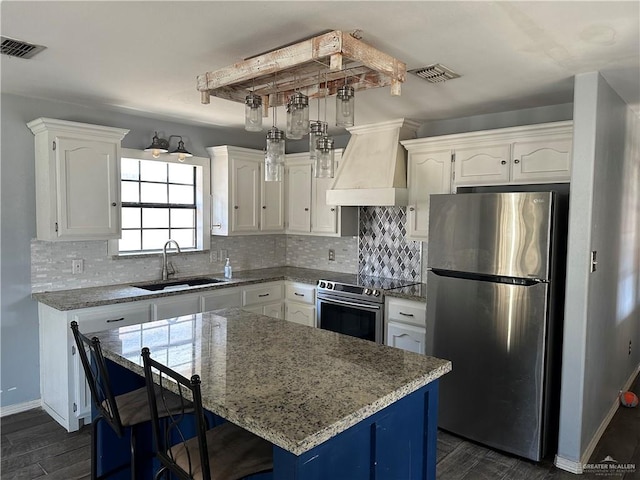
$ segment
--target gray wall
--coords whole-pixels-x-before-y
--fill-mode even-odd
[[[1,344],[0,370],[2,391],[0,407],[39,399],[38,326],[36,303],[31,299],[30,241],[36,235],[35,210],[34,138],[26,123],[38,117],[47,117],[131,129],[121,144],[125,147],[140,149],[148,145],[155,129],[160,133],[183,135],[187,148],[196,155],[207,157],[205,146],[228,144],[249,147],[262,148],[263,135],[197,126],[190,126],[103,110],[97,110],[69,104],[3,94],[1,98],[2,135],[1,158],[1,225],[0,240],[2,248],[0,256],[1,310],[0,324]]]
[[[574,162],[572,168],[566,303],[565,311],[561,408],[558,457],[574,462],[587,461],[583,457],[601,424],[616,401],[618,392],[640,364],[640,237],[640,168],[638,119],[598,73],[593,72],[576,76],[574,95]],[[598,251],[597,272],[589,273],[589,255],[592,250]],[[628,354],[628,342],[632,340],[632,354]]]

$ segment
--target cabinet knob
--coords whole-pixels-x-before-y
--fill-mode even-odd
[[[116,207],[117,205],[117,203],[116,202],[112,202],[111,206]]]
[[[414,210],[415,212],[415,208],[414,207],[410,207],[409,210],[413,212]]]
[[[514,162],[515,164],[519,164],[520,162],[520,160],[519,159],[515,159]]]
[[[335,208],[331,208],[330,211],[333,212],[335,211]]]
[[[235,204],[234,209],[237,209],[240,208],[236,205]]]
[[[267,207],[266,206],[262,206],[262,209],[266,209]]]
[[[507,163],[504,159],[502,162],[501,160],[501,164],[504,165]]]
[[[305,211],[309,211],[309,208],[307,207],[304,208]]]

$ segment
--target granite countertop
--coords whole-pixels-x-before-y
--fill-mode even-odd
[[[232,279],[227,280],[217,275],[202,275],[198,277],[218,278],[224,282],[184,288],[179,290],[159,291],[148,291],[132,285],[152,284],[157,281],[140,282],[47,292],[34,293],[31,297],[39,302],[61,311],[73,310],[112,304],[131,302],[191,293],[198,293],[232,287],[274,281],[287,280],[314,285],[321,279],[347,283],[355,283],[358,275],[352,274],[294,267],[277,267],[234,272]],[[421,301],[426,301],[426,289],[423,283],[412,286],[386,291],[385,295]],[[194,277],[171,278],[171,280],[187,280]]]
[[[153,357],[187,377],[197,373],[201,377],[203,402],[205,408],[252,432],[295,455],[300,455],[452,370],[451,362],[390,347],[324,330],[317,329],[232,308],[119,328],[95,334],[100,340],[106,357],[143,376],[141,346],[148,346]]]
[[[39,302],[61,311],[65,311],[111,304],[123,303],[191,293],[196,293],[252,284],[283,280],[287,280],[315,285],[319,279],[323,279],[353,283],[358,277],[354,274],[342,273],[294,267],[269,268],[234,272],[232,279],[227,280],[218,275],[201,275],[197,277],[217,278],[225,281],[218,283],[184,288],[179,290],[159,291],[148,291],[132,285],[152,284],[158,281],[136,282],[132,283],[35,293],[31,297]],[[194,277],[171,278],[171,280],[187,280]]]

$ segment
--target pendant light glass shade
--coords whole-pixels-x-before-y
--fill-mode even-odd
[[[309,104],[308,97],[300,92],[295,92],[290,99],[287,110],[287,127],[286,136],[290,139],[300,139],[309,132]]]
[[[255,132],[262,131],[262,98],[259,96],[251,92],[245,98],[245,130]]]
[[[348,85],[344,85],[338,89],[336,99],[336,126],[343,127],[349,127],[354,125],[354,88]]]
[[[265,163],[265,181],[283,181],[285,145],[284,133],[274,125],[267,133],[266,140]]]
[[[316,178],[334,178],[334,156],[335,152],[334,147],[334,139],[325,135],[317,139],[316,146],[316,163],[315,174]]]
[[[327,123],[319,120],[310,122],[309,141],[309,149],[310,159],[314,165],[314,170],[316,177],[320,166],[317,159],[317,140],[322,136],[327,134]]]

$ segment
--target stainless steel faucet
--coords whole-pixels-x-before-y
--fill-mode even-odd
[[[172,242],[177,249],[178,253],[181,253],[180,247],[178,243],[174,240],[170,239],[164,244],[163,251],[163,261],[162,276],[162,280],[167,280],[170,275],[175,273],[175,269],[169,272],[167,259],[167,248]]]

